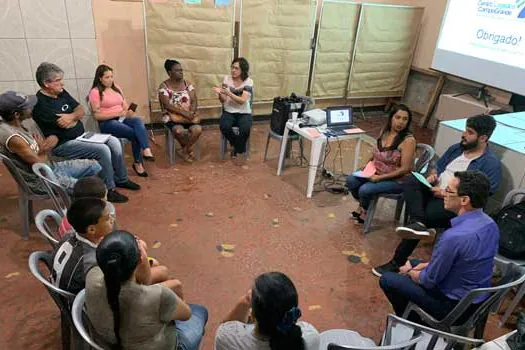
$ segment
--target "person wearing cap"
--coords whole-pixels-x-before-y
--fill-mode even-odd
[[[87,158],[97,160],[103,168],[100,174],[108,189],[108,202],[127,202],[128,198],[114,189],[118,187],[133,190],[139,190],[141,186],[129,180],[122,147],[118,138],[112,136],[104,143],[95,143],[79,141],[77,137],[83,135],[85,131],[81,120],[84,115],[84,108],[64,89],[63,76],[64,72],[55,64],[44,62],[38,66],[36,73],[36,80],[41,88],[37,93],[37,103],[33,110],[33,118],[46,137],[55,136],[58,141],[52,151],[54,155],[69,159]]]
[[[12,91],[8,91],[0,95],[0,114],[3,120],[0,124],[0,151],[11,159],[33,192],[41,194],[45,193],[44,187],[37,175],[33,173],[31,166],[36,163],[46,163],[51,167],[60,184],[65,187],[68,191],[72,191],[77,179],[87,176],[93,176],[99,173],[102,168],[96,160],[81,159],[60,161],[53,161],[48,158],[48,153],[56,144],[58,140],[55,136],[42,137],[38,134],[32,134],[22,125],[22,121],[31,118],[31,111],[36,102],[36,96],[28,96]]]

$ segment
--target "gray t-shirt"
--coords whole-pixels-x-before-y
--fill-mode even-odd
[[[122,285],[119,297],[121,326],[120,333],[123,348],[127,350],[139,350],[176,349],[177,341],[175,324],[172,320],[176,305],[176,294],[165,286],[157,284],[153,285],[141,285],[132,280]],[[87,314],[95,332],[95,340],[106,346],[117,343],[113,327],[113,314],[107,301],[103,271],[98,266],[92,268],[86,276],[86,302]]]
[[[229,321],[220,325],[216,333],[214,350],[270,350],[269,341],[266,339],[261,339],[255,336],[254,331],[255,325],[251,324],[247,324],[237,321]],[[308,323],[300,321],[296,324],[301,328],[306,350],[318,350],[320,342],[319,334],[315,327]]]

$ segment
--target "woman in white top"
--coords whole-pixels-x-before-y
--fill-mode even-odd
[[[260,275],[256,280],[252,288],[238,303],[219,327],[215,337],[215,350],[319,350],[319,333],[313,326],[305,322],[297,322],[301,315],[298,305],[298,293],[293,283],[285,274],[278,272],[271,272]],[[251,309],[251,316],[255,319],[255,324],[248,324]]]
[[[232,150],[231,154],[232,158],[236,158],[237,154],[244,154],[246,151],[246,144],[249,137],[252,124],[252,115],[251,102],[253,98],[253,80],[248,77],[249,67],[248,61],[244,57],[240,57],[233,60],[231,66],[231,76],[225,76],[221,88],[215,88],[219,99],[223,106],[223,112],[220,121],[220,130],[232,146]],[[233,127],[239,127],[239,134],[233,132]]]

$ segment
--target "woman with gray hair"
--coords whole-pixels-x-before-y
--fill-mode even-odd
[[[33,110],[33,118],[46,138],[51,135],[58,137],[58,142],[52,153],[56,156],[68,159],[96,159],[102,167],[100,174],[108,189],[108,202],[127,202],[128,198],[114,190],[118,187],[134,190],[139,190],[141,186],[129,180],[124,160],[122,148],[119,140],[111,135],[104,144],[79,141],[77,137],[81,136],[85,131],[81,120],[84,115],[84,109],[64,88],[63,77],[64,71],[53,63],[43,62],[38,67],[36,73],[36,80],[41,88],[36,95],[38,101]]]

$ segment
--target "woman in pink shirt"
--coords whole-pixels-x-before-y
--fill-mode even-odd
[[[147,131],[141,118],[136,115],[134,110],[130,108],[123,95],[121,88],[114,84],[113,71],[109,66],[102,64],[97,67],[92,87],[88,98],[93,113],[93,117],[98,121],[101,133],[107,133],[119,138],[125,138],[131,141],[134,160],[133,169],[140,176],[147,177],[148,175],[143,166],[143,160],[154,161],[155,159],[150,149]]]

